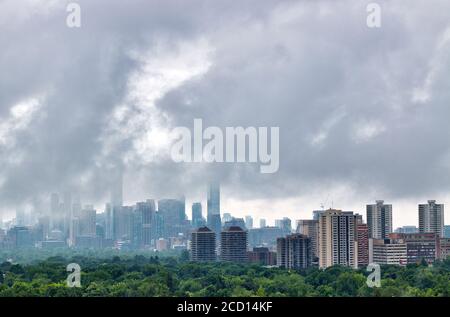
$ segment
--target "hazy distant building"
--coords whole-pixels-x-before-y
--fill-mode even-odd
[[[164,238],[174,237],[185,231],[186,220],[185,207],[185,203],[184,199],[162,199],[158,201],[158,210],[161,214],[163,218],[164,228]]]
[[[26,248],[33,247],[34,245],[34,241],[33,239],[31,230],[27,227],[20,226],[16,226],[12,228],[7,232],[7,238],[9,241],[9,245],[13,248]]]
[[[242,218],[237,218],[233,217],[232,219],[224,223],[223,228],[236,227],[240,227],[245,230],[247,229],[246,226],[245,220]]]
[[[296,232],[308,236],[311,240],[311,248],[313,256],[318,258],[318,251],[319,229],[319,221],[317,220],[297,220],[297,225]]]
[[[419,204],[418,208],[419,216],[419,232],[424,233],[428,232],[435,233],[442,237],[444,236],[444,204],[436,204],[436,200],[428,200],[428,204]]]
[[[314,210],[313,213],[313,220],[317,220],[318,222],[321,213],[325,211],[323,210]]]
[[[264,218],[260,219],[259,223],[259,227],[262,228],[266,227],[266,219],[262,219]]]
[[[388,237],[388,234],[393,232],[392,225],[392,205],[388,204],[384,204],[384,200],[377,200],[376,204],[366,205],[367,217],[367,223],[369,231],[369,237],[375,239],[383,239]]]
[[[226,212],[224,214],[223,212],[222,222],[225,223],[232,220],[233,218],[231,214]]]
[[[256,247],[251,251],[247,251],[248,257],[248,261],[252,263],[255,263],[266,266],[272,266],[276,265],[276,252],[270,251],[269,248],[265,247]]]
[[[96,237],[96,210],[92,208],[94,207],[87,205],[81,212],[81,214],[79,220],[79,235],[83,236]]]
[[[419,229],[415,226],[403,226],[395,229],[395,233],[418,233],[419,231]]]
[[[340,210],[330,209],[320,214],[319,221],[319,267],[324,268],[338,264],[343,266],[357,267],[357,244],[355,235],[356,231],[356,221],[355,215],[351,212],[344,212]]]
[[[202,206],[200,202],[196,202],[192,204],[192,225],[194,228],[198,228],[205,225],[205,221],[202,215]]]
[[[190,252],[191,256],[191,260],[197,262],[208,262],[216,260],[216,236],[213,231],[206,227],[201,227],[191,233],[191,248]]]
[[[222,224],[220,216],[220,184],[216,182],[212,182],[208,185],[207,198],[207,226],[218,235],[221,230]]]
[[[239,262],[245,262],[248,260],[247,255],[247,232],[239,227],[230,227],[224,229],[221,233],[220,253],[222,261]]]
[[[247,229],[252,229],[253,227],[253,219],[250,215],[246,215],[248,216],[245,216],[245,225]]]
[[[285,217],[282,219],[276,219],[275,222],[275,226],[280,228],[283,230],[284,234],[289,234],[292,232],[292,228],[291,221],[289,218]]]
[[[285,235],[282,229],[277,227],[270,227],[266,226],[261,228],[256,228],[248,230],[248,239],[250,247],[259,247],[261,246],[268,247],[271,249],[276,247],[277,238],[282,237]]]
[[[450,238],[450,225],[445,225],[444,228],[444,237],[446,238]]]
[[[133,230],[134,242],[136,247],[148,247],[151,245],[152,235],[152,221],[154,218],[154,214],[156,211],[155,201],[151,199],[144,202],[137,202],[136,207],[134,218],[134,226]]]
[[[285,237],[277,238],[277,265],[284,268],[291,269],[304,269],[311,266],[312,262],[312,256],[311,239],[305,235],[301,234],[292,234]]]

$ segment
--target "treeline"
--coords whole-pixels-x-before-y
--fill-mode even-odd
[[[16,264],[6,261],[0,264],[0,296],[111,296],[115,297],[156,296],[218,296],[222,297],[237,296],[412,296],[450,296],[450,260],[435,263],[432,267],[425,264],[410,265],[406,267],[388,266],[381,266],[381,288],[369,288],[366,283],[369,272],[337,266],[322,270],[314,268],[303,271],[289,271],[277,268],[266,268],[256,265],[241,265],[230,263],[192,263],[188,261],[187,254],[181,256],[160,258],[153,256],[136,255],[132,257],[123,257],[115,256],[105,259],[82,256],[67,257],[63,256],[55,256],[29,264]],[[69,288],[66,281],[68,274],[65,267],[70,263],[78,263],[81,268],[81,288]]]

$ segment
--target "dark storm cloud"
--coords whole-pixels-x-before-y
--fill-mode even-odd
[[[133,200],[157,195],[196,194],[204,190],[206,178],[220,175],[228,192],[241,199],[260,198],[268,200],[301,196],[317,191],[333,191],[333,186],[344,185],[356,193],[361,204],[373,199],[373,193],[395,199],[441,194],[449,190],[449,99],[450,36],[449,3],[443,0],[428,4],[423,1],[382,2],[382,28],[372,30],[366,26],[366,3],[361,1],[203,1],[102,1],[79,1],[82,9],[82,28],[70,29],[65,26],[65,3],[26,1],[27,5],[9,1],[0,2],[1,29],[0,34],[0,128],[1,144],[0,199],[8,206],[67,189],[81,192],[85,200],[101,203],[107,199],[109,169],[125,165],[126,195]],[[193,118],[202,118],[205,126],[280,126],[280,170],[275,174],[261,175],[257,166],[176,164],[166,156],[158,154],[159,139],[165,136],[154,132],[177,126],[192,126]],[[30,117],[10,114],[14,105],[32,99],[40,100]]]

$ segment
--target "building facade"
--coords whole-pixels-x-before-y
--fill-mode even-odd
[[[419,204],[418,208],[419,218],[419,233],[437,233],[440,237],[444,237],[444,204],[437,204],[435,200],[428,200],[428,204]]]
[[[357,268],[357,255],[356,251],[357,247],[357,243],[355,235],[356,231],[356,216],[351,212],[344,212],[340,210],[330,209],[320,214],[319,221],[319,267],[324,268],[338,264]]]
[[[248,259],[247,254],[247,247],[248,243],[247,238],[247,232],[240,227],[232,226],[224,229],[221,233],[220,248],[220,257],[222,261],[239,262],[237,263],[247,262]]]
[[[192,232],[191,237],[191,251],[190,249],[191,260],[197,262],[207,262],[216,261],[216,236],[213,231],[206,227],[201,227]]]
[[[387,238],[389,234],[393,232],[392,225],[392,205],[388,204],[384,204],[384,200],[377,200],[376,204],[366,205],[367,218],[367,222],[369,231],[369,237],[375,239],[383,239]]]
[[[310,267],[312,264],[312,253],[311,240],[308,236],[301,234],[292,234],[285,237],[277,238],[277,266],[289,269],[304,269]]]

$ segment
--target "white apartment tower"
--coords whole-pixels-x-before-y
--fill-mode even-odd
[[[319,221],[319,243],[318,247],[319,257],[319,267],[324,268],[338,264],[357,268],[357,243],[355,235],[356,218],[353,212],[344,212],[340,210],[330,209],[320,214]]]

